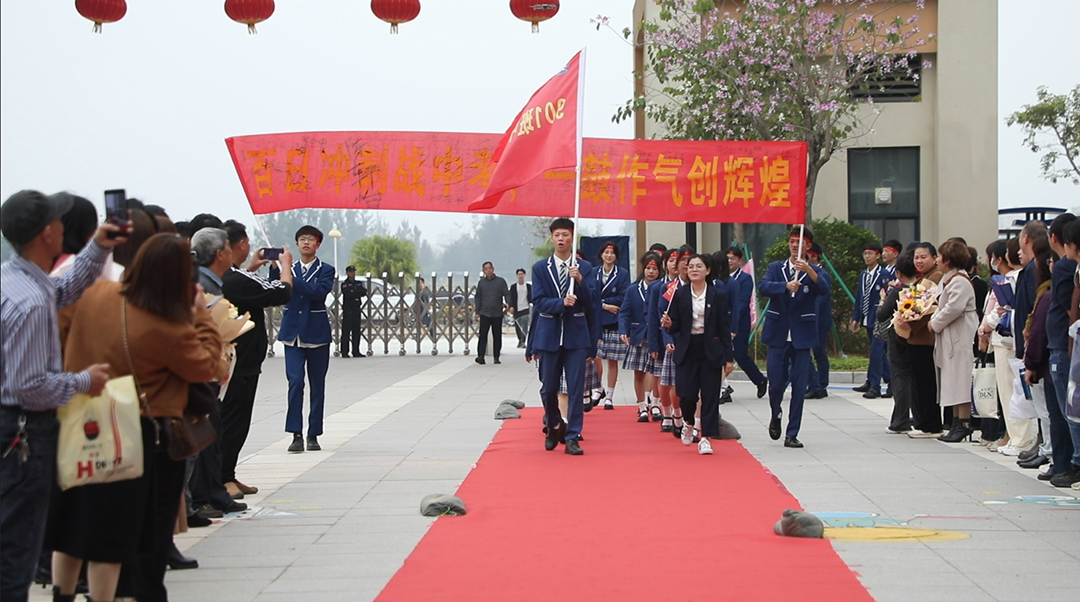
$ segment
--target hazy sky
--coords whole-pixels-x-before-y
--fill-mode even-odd
[[[630,138],[632,126],[611,124],[610,116],[632,93],[632,52],[620,36],[590,25],[590,17],[604,13],[618,30],[631,24],[633,0],[566,1],[556,18],[542,25],[540,35],[512,16],[506,0],[424,0],[419,18],[391,37],[388,25],[374,18],[366,0],[282,1],[256,37],[226,17],[221,2],[166,2],[159,0],[129,0],[127,17],[96,35],[69,1],[2,2],[0,12],[0,199],[20,189],[71,190],[101,204],[103,189],[126,188],[128,195],[165,206],[177,220],[205,211],[250,222],[252,217],[223,141],[227,136],[295,131],[340,130],[502,132],[534,90],[581,48],[588,45],[585,136]],[[1000,0],[999,104],[1001,117],[1034,99],[1034,88],[1042,83],[1063,94],[1080,80],[1080,68],[1070,59],[1074,24],[1080,21],[1080,2],[1073,0]],[[1037,157],[1021,146],[1019,131],[1002,126],[999,141],[1000,205],[1080,205],[1080,188],[1064,183],[1053,185],[1038,179]],[[421,227],[432,242],[444,242],[458,235],[473,217],[461,214],[384,212],[392,228],[403,216]]]

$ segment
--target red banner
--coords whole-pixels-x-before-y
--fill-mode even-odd
[[[331,208],[466,212],[469,203],[485,190],[493,172],[492,153],[501,135],[497,134],[392,132],[311,132],[233,137],[225,139],[254,215],[303,208]],[[585,139],[583,149],[580,217],[602,219],[742,223],[801,223],[804,219],[807,148],[804,142],[729,142]],[[553,170],[521,187],[508,192],[496,208],[480,212],[506,215],[565,216],[574,214],[574,170]]]

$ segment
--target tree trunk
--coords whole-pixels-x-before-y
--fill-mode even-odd
[[[813,198],[820,167],[816,162],[811,162],[808,167],[806,187],[805,212],[804,223],[810,225],[812,218],[812,210]]]
[[[740,244],[745,242],[745,224],[741,223],[734,223],[733,226],[733,244]]]

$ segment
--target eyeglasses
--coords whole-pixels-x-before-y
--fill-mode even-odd
[[[297,242],[302,242],[317,243],[318,239],[313,236],[301,236],[297,238]]]

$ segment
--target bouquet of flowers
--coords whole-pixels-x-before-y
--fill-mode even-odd
[[[898,297],[898,305],[893,319],[893,323],[898,335],[907,338],[911,330],[907,323],[915,321],[930,315],[936,310],[939,290],[936,284],[929,280],[924,280],[901,290]]]
[[[223,398],[234,369],[236,357],[234,340],[254,328],[255,324],[250,319],[250,314],[246,312],[240,316],[236,307],[229,301],[221,297],[206,293],[205,297],[212,319],[219,331],[225,344],[223,348],[223,359],[228,369],[218,381],[222,386],[219,396]]]

